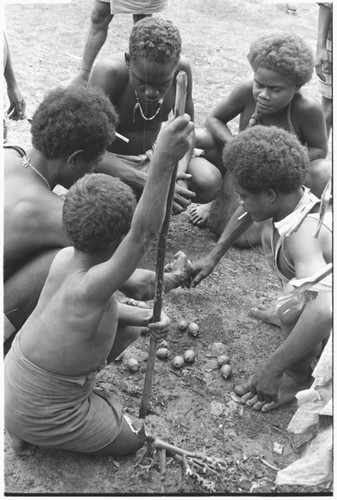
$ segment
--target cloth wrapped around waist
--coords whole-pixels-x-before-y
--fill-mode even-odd
[[[145,14],[149,14],[162,11],[163,9],[167,7],[169,3],[168,0],[111,0],[111,14],[125,13],[134,14],[134,13]]]
[[[122,404],[108,393],[93,388],[97,371],[92,372],[84,376],[64,376],[51,373],[38,367],[27,359],[23,354],[20,348],[20,333],[18,333],[5,359],[4,365],[5,415],[5,427],[11,433],[32,444],[44,447],[66,449],[79,452],[89,453],[99,450],[112,442],[120,433],[122,422]]]

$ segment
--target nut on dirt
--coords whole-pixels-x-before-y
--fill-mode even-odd
[[[183,357],[178,355],[179,356],[175,356],[172,361],[172,366],[177,369],[181,369],[184,364],[184,359]]]
[[[179,330],[181,331],[185,331],[186,330],[188,326],[188,322],[186,320],[182,319],[178,322],[178,326],[177,324]]]
[[[230,359],[228,355],[222,354],[223,355],[219,355],[217,359],[218,366],[221,368],[223,365],[228,364],[229,366],[230,362]]]
[[[232,373],[232,368],[229,364],[225,364],[221,367],[220,372],[223,378],[227,379],[230,378],[230,377]]]
[[[196,356],[195,352],[191,349],[189,349],[185,351],[183,357],[185,362],[190,364],[194,362],[196,357]]]
[[[137,372],[139,369],[139,362],[134,358],[129,358],[127,361],[127,366],[130,372],[133,373]]]
[[[194,322],[192,322],[188,325],[187,330],[188,334],[193,337],[197,337],[199,334],[199,326]]]
[[[164,360],[168,358],[169,354],[169,350],[166,347],[162,347],[157,350],[156,354],[158,358]]]

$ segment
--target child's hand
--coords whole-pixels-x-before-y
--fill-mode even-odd
[[[154,338],[157,342],[166,338],[169,332],[169,328],[171,323],[171,321],[167,315],[163,312],[162,311],[160,321],[155,323],[150,323],[148,326],[150,333]]]

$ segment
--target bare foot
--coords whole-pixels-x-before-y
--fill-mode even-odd
[[[264,306],[262,305],[251,309],[251,315],[260,319],[268,323],[279,327],[281,326],[279,317],[273,305],[271,306]]]
[[[234,388],[236,394],[241,397],[240,402],[257,411],[267,412],[293,400],[299,391],[309,388],[312,383],[311,377],[304,381],[299,382],[285,372],[283,375],[279,399],[277,402],[267,403],[263,401],[262,402],[258,401],[257,396],[255,396],[250,392],[251,382],[239,385]]]
[[[189,214],[190,216],[190,220],[192,224],[202,228],[206,227],[211,208],[212,208],[213,202],[209,202],[209,203],[202,204],[198,206],[191,209]]]

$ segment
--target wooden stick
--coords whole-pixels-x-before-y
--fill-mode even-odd
[[[174,195],[178,163],[177,163],[173,172],[169,191],[168,195],[166,213],[159,236],[157,251],[156,268],[155,295],[152,321],[156,322],[160,321],[162,305],[162,301],[163,291],[166,244]],[[145,418],[147,411],[148,404],[151,392],[157,342],[152,335],[150,339],[148,358],[143,391],[139,415],[139,418]],[[184,71],[180,71],[176,78],[176,89],[175,112],[176,117],[182,115],[185,110],[187,83],[187,76]]]

